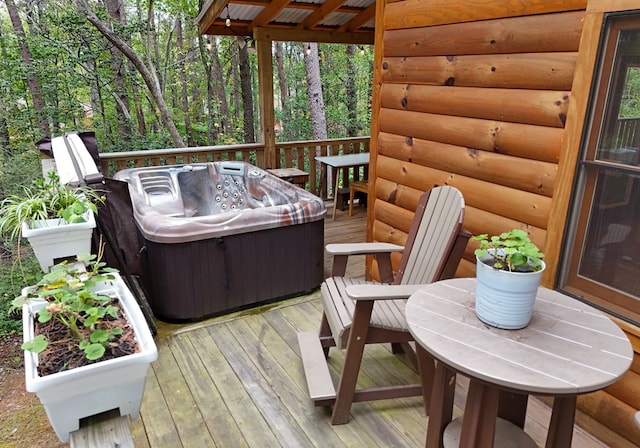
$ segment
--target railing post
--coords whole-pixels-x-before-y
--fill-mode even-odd
[[[265,36],[258,37],[260,33],[256,32],[254,38],[257,44],[259,94],[261,132],[262,138],[265,148],[265,164],[262,168],[276,168],[275,133],[274,129],[275,123],[273,84],[272,41]]]

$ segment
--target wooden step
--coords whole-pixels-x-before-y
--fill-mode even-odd
[[[120,416],[120,412],[116,409],[89,417],[81,420],[79,430],[75,431],[70,434],[70,444],[71,448],[102,448],[107,447],[134,448],[134,441],[130,429],[128,416]]]
[[[332,404],[335,400],[336,394],[335,389],[318,335],[312,332],[302,332],[297,334],[300,351],[310,398],[316,406],[323,406]]]

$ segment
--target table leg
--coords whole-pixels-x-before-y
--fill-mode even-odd
[[[472,380],[470,382],[464,413],[459,448],[493,448],[494,442],[496,421],[498,410],[500,391],[488,385]]]
[[[333,191],[333,196],[334,200],[333,205],[333,214],[332,219],[335,220],[336,214],[338,195],[339,188],[338,187],[338,175],[340,171],[341,170],[335,167],[332,167],[332,171]]]
[[[440,362],[436,362],[436,368],[433,381],[433,386],[430,399],[428,413],[429,416],[428,423],[426,443],[426,448],[441,448],[444,431],[447,425],[451,422],[452,418],[456,377],[456,373]]]
[[[429,407],[431,400],[431,396],[433,387],[435,371],[435,359],[418,344],[416,344],[416,352],[420,377],[421,379],[423,398],[425,405],[426,414],[429,415]]]
[[[318,196],[324,199],[325,199],[328,192],[326,187],[327,183],[326,181],[327,171],[327,165],[323,163],[321,163],[320,169],[320,173]]]
[[[545,448],[564,448],[571,447],[576,406],[576,396],[564,396],[560,397],[555,397],[553,405],[551,418]]]
[[[506,420],[523,429],[525,424],[528,401],[528,395],[524,394],[519,394],[503,391],[501,391],[499,400],[498,417]]]

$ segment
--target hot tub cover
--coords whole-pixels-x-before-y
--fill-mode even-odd
[[[324,218],[326,210],[320,198],[261,169],[245,162],[209,162],[203,163],[126,169],[116,173],[115,178],[128,182],[136,223],[145,240],[161,243],[181,243],[316,221]]]

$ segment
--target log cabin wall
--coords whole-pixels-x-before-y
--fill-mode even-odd
[[[423,24],[411,11],[420,1],[388,2],[385,8],[379,95],[375,165],[375,199],[373,208],[372,239],[403,244],[420,193],[434,186],[445,184],[455,186],[463,193],[466,203],[465,228],[473,233],[496,233],[516,227],[525,228],[540,247],[544,245],[564,127],[579,44],[586,1],[574,2],[576,11],[558,11],[559,7],[537,8],[535,15],[518,15],[508,5],[515,2],[495,1],[494,11],[478,14],[481,20],[455,13],[455,4],[444,0],[430,1],[429,11],[444,10],[439,17],[425,15]],[[459,275],[476,275],[471,243],[459,268]]]
[[[515,1],[385,0],[376,11],[376,55],[371,140],[370,197],[368,237],[372,240],[404,244],[419,195],[433,186],[447,184],[459,188],[466,200],[465,228],[474,234],[485,233],[495,234],[513,228],[524,228],[545,252],[558,254],[556,236],[551,242],[547,237],[565,129],[587,1]],[[640,432],[633,426],[632,415],[640,386],[640,361],[637,355],[634,366],[625,379],[605,391],[579,397],[579,408],[586,412],[577,420],[613,448],[640,446]],[[470,242],[456,276],[475,276],[474,244]],[[551,267],[544,280],[546,286],[553,287],[558,259],[546,260]],[[637,349],[637,334],[625,328]],[[369,272],[375,277],[375,264],[371,264]],[[560,188],[565,188],[570,180],[564,179]]]

